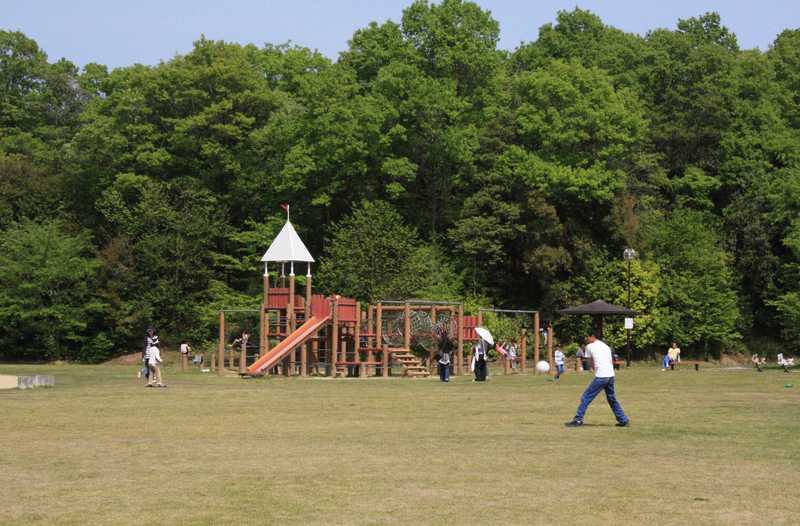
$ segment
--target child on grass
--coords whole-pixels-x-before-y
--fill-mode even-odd
[[[561,375],[564,371],[565,356],[561,349],[560,345],[556,347],[554,355],[556,369],[556,373],[555,380],[558,381]]]
[[[161,366],[162,360],[159,348],[155,346],[150,347],[149,357],[150,379],[146,387],[167,387],[162,383],[161,370]]]

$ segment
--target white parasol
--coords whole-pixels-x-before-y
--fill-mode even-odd
[[[484,340],[490,345],[494,345],[494,340],[492,335],[486,328],[480,327],[476,327],[475,332]]]

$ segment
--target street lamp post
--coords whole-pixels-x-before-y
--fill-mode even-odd
[[[623,254],[624,258],[627,262],[627,308],[631,309],[631,263],[636,255],[636,251],[631,248],[626,248]],[[630,333],[631,329],[626,327],[626,366],[629,367],[631,360]]]

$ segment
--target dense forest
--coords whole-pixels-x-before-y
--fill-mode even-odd
[[[404,10],[400,22],[374,23],[354,33],[347,49],[335,61],[307,48],[287,45],[242,45],[199,38],[191,52],[155,66],[136,65],[112,70],[98,63],[79,68],[65,59],[54,61],[22,32],[0,30],[0,353],[2,359],[95,361],[138,350],[144,327],[154,323],[167,339],[211,340],[218,308],[259,305],[261,257],[285,219],[279,204],[292,203],[292,221],[316,257],[315,288],[368,300],[391,298],[461,299],[469,304],[538,308],[566,335],[576,326],[554,314],[558,308],[599,298],[626,305],[626,246],[638,251],[632,266],[632,307],[641,312],[632,339],[637,350],[661,347],[675,339],[691,352],[737,351],[766,342],[797,350],[800,316],[800,29],[782,31],[767,51],[743,50],[715,12],[679,21],[674,29],[655,29],[642,36],[619,31],[584,9],[566,10],[511,52],[498,49],[499,25],[479,4],[459,0],[417,1]]]

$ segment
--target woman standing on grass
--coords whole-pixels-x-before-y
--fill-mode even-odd
[[[440,328],[438,336],[439,357],[438,364],[440,380],[444,382],[449,382],[451,359],[453,347],[452,341],[449,337],[445,328]]]
[[[475,375],[475,381],[485,381],[487,376],[488,343],[481,337],[473,350],[473,354],[471,368]]]

